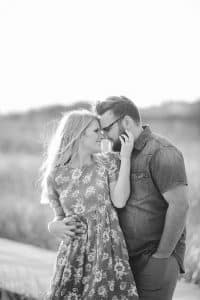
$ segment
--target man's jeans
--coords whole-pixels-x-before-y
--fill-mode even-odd
[[[136,285],[140,300],[171,300],[175,289],[179,273],[179,267],[178,263],[176,259],[173,255],[168,258],[161,259],[155,258],[151,256],[145,255],[141,255],[140,257],[134,258],[130,257],[130,263],[133,274],[135,279]]]

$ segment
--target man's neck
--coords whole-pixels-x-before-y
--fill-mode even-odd
[[[137,140],[142,133],[144,129],[143,129],[142,125],[140,125],[137,130],[136,130],[134,135],[134,139]]]

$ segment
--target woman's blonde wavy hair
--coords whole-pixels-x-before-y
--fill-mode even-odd
[[[78,151],[79,142],[80,138],[83,134],[92,121],[99,120],[96,114],[88,110],[75,110],[68,113],[64,114],[59,123],[55,133],[52,138],[47,149],[46,157],[42,165],[41,170],[42,174],[41,179],[42,192],[41,199],[41,203],[48,203],[47,194],[47,182],[49,177],[52,173],[56,166],[70,160],[72,156],[77,155]]]

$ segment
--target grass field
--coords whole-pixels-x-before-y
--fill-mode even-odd
[[[5,239],[0,239],[0,288],[4,286],[4,290],[8,290],[12,293],[16,293],[19,295],[26,295],[28,300],[32,299],[32,296],[35,299],[42,300],[44,295],[48,289],[53,270],[53,265],[55,258],[55,252],[50,251],[24,244],[15,242]],[[200,300],[200,288],[192,284],[187,283],[180,279],[175,291],[174,300]],[[12,299],[19,300],[19,298],[10,298]],[[8,300],[6,297],[1,300]]]

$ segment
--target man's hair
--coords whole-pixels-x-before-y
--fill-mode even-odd
[[[125,115],[129,116],[139,125],[141,122],[141,118],[140,113],[136,105],[131,100],[124,96],[111,96],[102,101],[97,102],[96,106],[96,110],[97,114],[101,115],[108,111],[109,110],[111,110],[116,117],[119,117],[123,115],[125,116]]]

